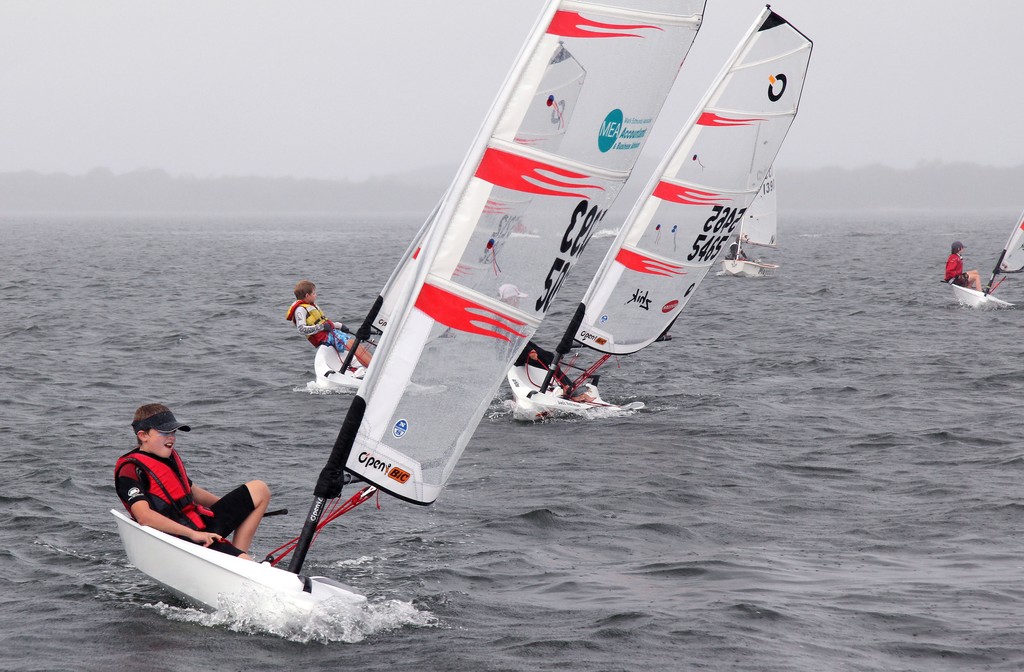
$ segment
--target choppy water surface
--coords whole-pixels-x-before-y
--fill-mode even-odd
[[[293,535],[351,397],[309,393],[314,354],[283,318],[296,279],[312,278],[328,315],[355,322],[363,315],[419,223],[414,217],[0,217],[0,296],[6,317],[0,324],[0,496],[7,514],[0,528],[0,668],[14,670],[359,669],[490,670],[1024,670],[1024,550],[1021,538],[1021,310],[981,313],[959,308],[938,281],[952,239],[965,240],[970,268],[990,269],[1017,213],[783,213],[778,276],[758,281],[709,276],[673,331],[675,338],[608,367],[601,381],[606,400],[643,400],[645,410],[623,417],[525,424],[512,421],[501,390],[439,502],[425,509],[384,497],[347,515],[312,548],[306,570],[346,580],[370,598],[363,608],[326,608],[306,619],[279,613],[260,595],[240,595],[232,607],[210,615],[183,605],[127,563],[109,509],[119,506],[112,484],[112,463],[131,446],[130,417],[139,403],[164,400],[195,429],[178,442],[196,482],[221,492],[248,478],[265,478],[291,515],[265,521],[256,550],[266,552]],[[596,237],[540,334],[552,343],[611,238]],[[1024,283],[1010,279],[999,293],[1024,305]]]

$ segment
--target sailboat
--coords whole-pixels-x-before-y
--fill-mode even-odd
[[[235,564],[166,539],[114,512],[132,563],[180,595],[210,606],[219,571],[228,565],[239,583],[252,583],[275,590],[307,592],[307,602],[330,598],[328,582],[300,575],[312,538],[338,512],[331,510],[349,473],[366,484],[338,510],[348,510],[378,490],[413,504],[430,505],[440,494],[514,358],[541,323],[565,279],[626,181],[700,26],[705,0],[620,0],[614,4],[575,0],[551,0],[543,11],[449,189],[422,228],[356,335],[367,334],[383,314],[387,315],[378,346],[313,490],[313,500],[299,536],[268,564],[275,565],[290,553],[287,571],[270,565],[275,581]],[[168,567],[187,554],[197,558],[187,576]],[[511,235],[518,222],[527,222],[536,236]],[[201,592],[190,577],[199,575],[206,586]]]
[[[796,114],[813,43],[767,6],[759,15],[672,145],[622,226],[558,344],[551,367],[521,366],[507,374],[516,402],[515,417],[529,419],[567,410],[567,402],[586,381],[586,376],[573,376],[560,365],[575,342],[603,354],[599,364],[611,356],[633,354],[655,342],[669,340],[668,332],[721,252],[764,182]],[[580,402],[577,409],[585,413],[587,404]],[[525,384],[540,378],[541,384]]]
[[[975,290],[950,283],[956,298],[961,305],[981,309],[1004,308],[1012,307],[1014,305],[997,298],[992,295],[1005,278],[995,281],[1000,274],[1018,273],[1024,270],[1024,214],[1023,212],[1014,225],[1007,241],[995,265],[987,284],[981,292]]]
[[[773,274],[779,265],[749,258],[749,248],[759,246],[777,248],[777,202],[776,187],[773,168],[770,168],[754,200],[747,209],[741,222],[735,239],[729,246],[726,258],[721,261],[723,274],[741,277],[765,277]]]

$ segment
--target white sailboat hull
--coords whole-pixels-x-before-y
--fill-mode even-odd
[[[350,366],[348,371],[344,373],[341,372],[343,361],[338,351],[334,347],[322,345],[317,348],[314,363],[317,384],[321,387],[332,388],[357,389],[361,384],[365,369],[358,365],[358,360],[352,359],[356,366]]]
[[[514,366],[507,372],[507,380],[512,391],[515,404],[513,415],[516,420],[531,421],[558,416],[592,416],[596,411],[607,410],[638,410],[644,407],[643,402],[633,402],[622,406],[606,403],[601,399],[597,387],[587,383],[587,391],[595,398],[588,402],[576,402],[561,396],[561,390],[556,393],[539,393],[539,386],[547,372],[543,369],[536,367]]]
[[[953,290],[954,295],[958,302],[963,306],[979,309],[991,309],[1012,307],[1013,304],[972,289],[956,285],[949,285]]]
[[[772,276],[779,266],[776,264],[763,263],[749,260],[732,260],[726,259],[722,261],[722,272],[727,275],[751,278]]]
[[[194,605],[211,610],[218,610],[222,595],[236,594],[249,586],[272,591],[275,596],[296,607],[310,609],[318,602],[334,599],[353,604],[363,603],[367,599],[349,587],[325,577],[304,577],[272,566],[268,563],[260,563],[235,557],[194,544],[148,527],[141,526],[120,511],[112,510],[129,561],[154,581]]]

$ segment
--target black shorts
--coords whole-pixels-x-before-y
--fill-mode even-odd
[[[255,506],[247,486],[243,484],[239,486],[220,499],[210,507],[214,514],[213,519],[206,518],[207,526],[205,531],[215,533],[225,537],[235,531],[254,510]],[[226,541],[212,543],[209,548],[236,556],[243,552]]]

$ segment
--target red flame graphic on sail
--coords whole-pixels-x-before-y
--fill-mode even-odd
[[[563,10],[557,12],[553,18],[547,30],[549,34],[565,37],[594,38],[629,37],[637,37],[643,39],[643,35],[633,32],[613,32],[615,31],[664,30],[656,25],[644,24],[614,24],[598,22],[585,18],[577,12],[572,12]]]
[[[483,209],[483,214],[505,214],[511,211],[512,209],[510,205],[489,198]]]
[[[688,187],[681,186],[662,181],[656,187],[652,195],[662,200],[688,205],[711,205],[731,202],[726,198],[719,194],[703,191]]]
[[[589,189],[605,190],[598,185],[558,180],[554,176],[578,181],[590,179],[588,175],[559,168],[531,159],[515,155],[505,151],[489,147],[486,151],[474,176],[496,185],[522,192],[546,195],[571,197],[587,199],[591,197],[576,190]]]
[[[686,273],[683,266],[657,260],[646,257],[626,248],[622,248],[618,253],[615,260],[627,268],[641,273],[669,277],[676,275],[685,275]]]
[[[527,337],[525,333],[520,333],[507,323],[522,327],[525,323],[429,284],[424,284],[414,306],[438,322],[453,329],[507,341],[512,341],[508,334],[523,338]]]
[[[713,127],[725,127],[744,126],[751,125],[756,122],[765,121],[761,118],[733,118],[721,116],[715,113],[709,112],[704,112],[697,121],[698,125]]]

